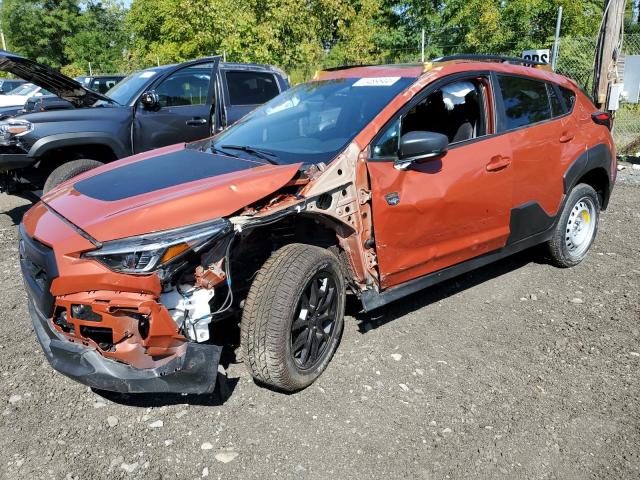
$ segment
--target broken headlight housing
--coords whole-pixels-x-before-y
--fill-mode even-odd
[[[217,219],[217,220],[166,231],[163,231],[107,242],[98,249],[83,253],[80,257],[95,259],[114,271],[121,273],[134,274],[149,274],[181,257],[186,253],[191,251],[195,252],[199,251],[232,230],[231,223],[225,219]]]
[[[15,138],[30,132],[33,130],[33,124],[28,121],[20,119],[10,119],[5,121],[0,121],[0,144],[5,146],[13,144]]]

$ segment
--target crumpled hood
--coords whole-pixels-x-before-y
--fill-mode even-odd
[[[51,68],[7,51],[0,50],[0,70],[12,73],[16,76],[43,88],[56,95],[70,102],[77,107],[89,107],[99,100],[104,100],[110,102],[114,102],[110,98],[92,90],[88,89],[76,81]]]
[[[271,194],[285,185],[294,177],[302,164],[274,165],[190,149],[181,144],[134,156],[103,166],[71,179],[42,197],[42,201],[51,209],[100,242],[190,225],[229,215]]]

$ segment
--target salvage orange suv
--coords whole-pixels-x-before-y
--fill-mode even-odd
[[[212,333],[212,324],[231,315],[241,316],[241,350],[247,368],[258,382],[288,392],[309,386],[327,367],[340,341],[347,293],[357,296],[365,312],[538,243],[547,243],[552,262],[561,267],[575,266],[585,257],[596,235],[600,211],[607,207],[617,171],[608,114],[599,112],[573,81],[524,60],[499,57],[453,56],[418,65],[368,66],[321,71],[314,80],[288,90],[215,137],[193,143],[176,145],[123,159],[73,178],[47,194],[26,214],[20,228],[20,260],[36,335],[53,369],[96,389],[130,392],[208,393],[214,389],[222,344]]]

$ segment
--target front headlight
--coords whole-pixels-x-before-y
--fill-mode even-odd
[[[148,274],[180,257],[188,251],[197,252],[233,229],[231,223],[225,219],[219,219],[212,222],[208,222],[181,228],[117,240],[104,243],[99,249],[83,253],[80,257],[98,260],[113,271],[131,274]]]
[[[23,135],[33,130],[33,126],[31,122],[25,120],[17,119],[12,119],[0,122],[0,133],[4,135],[8,135],[17,136]]]

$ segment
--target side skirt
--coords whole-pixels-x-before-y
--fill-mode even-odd
[[[553,234],[554,222],[550,228],[532,236],[510,244],[501,249],[483,255],[407,282],[401,285],[379,292],[372,290],[368,290],[362,293],[360,298],[364,312],[368,312],[421,290],[482,267],[516,253],[550,240]]]

